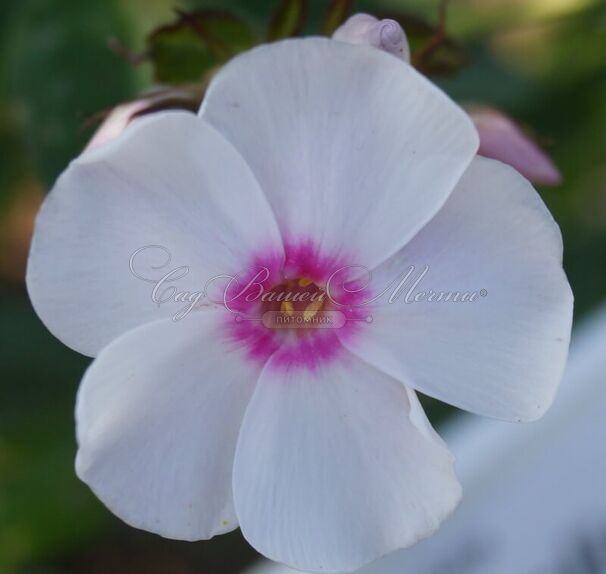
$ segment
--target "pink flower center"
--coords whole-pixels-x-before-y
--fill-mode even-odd
[[[343,351],[341,340],[345,337],[356,336],[362,327],[370,321],[368,308],[363,303],[371,298],[367,288],[361,281],[354,280],[354,273],[360,269],[339,257],[322,254],[309,240],[285,245],[285,256],[265,253],[253,257],[249,268],[230,284],[226,293],[226,304],[232,312],[225,325],[229,338],[245,346],[250,359],[265,362],[275,353],[274,364],[284,367],[316,368],[322,362],[334,359]]]

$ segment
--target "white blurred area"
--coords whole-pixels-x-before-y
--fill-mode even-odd
[[[606,574],[606,307],[595,314],[575,331],[566,374],[554,405],[540,421],[523,425],[500,422],[464,414],[440,431],[457,458],[457,471],[464,488],[464,498],[458,509],[434,536],[409,549],[396,552],[359,571],[365,574]],[[295,574],[295,570],[265,561],[253,567],[245,574]]]

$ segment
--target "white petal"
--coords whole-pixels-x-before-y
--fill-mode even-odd
[[[406,296],[414,282],[412,275],[395,302],[373,310],[374,321],[361,337],[343,341],[349,348],[367,361],[418,390],[459,407],[481,414],[508,420],[532,420],[541,416],[552,402],[566,363],[572,317],[573,297],[562,267],[562,242],[558,227],[538,195],[527,181],[513,169],[497,161],[477,157],[442,210],[401,252],[374,272],[372,282],[379,293],[396,277],[404,277],[413,264],[415,280],[427,264],[428,272],[406,301]],[[486,289],[486,297],[479,294],[474,302],[414,302],[414,294],[421,292],[479,292]]]
[[[224,67],[212,81],[200,112],[236,146],[251,167],[273,207],[284,238],[311,238],[328,252],[351,250],[356,264],[374,265],[393,254],[425,224],[443,204],[477,149],[477,134],[469,118],[437,88],[407,64],[380,50],[321,38],[289,40],[260,47],[236,58]]]
[[[76,413],[79,449],[76,464],[77,473],[109,509],[128,524],[171,538],[189,540],[206,539],[237,527],[231,488],[233,461],[236,442],[243,415],[255,385],[259,369],[244,359],[239,350],[226,343],[217,333],[216,316],[221,310],[206,309],[178,322],[163,320],[141,326],[120,337],[102,351],[87,372],[79,390]]]
[[[434,440],[428,422],[417,411],[412,421],[410,395],[397,382],[345,352],[344,362],[338,361],[326,365],[316,372],[305,370],[281,370],[276,356],[269,362],[261,376],[245,417],[237,447],[234,471],[234,499],[243,534],[254,547],[266,556],[302,570],[317,572],[337,572],[352,571],[397,548],[408,546],[433,532],[456,505],[460,497],[460,487],[453,472],[451,455],[441,441]]]
[[[250,170],[234,148],[215,130],[196,116],[185,112],[168,112],[137,120],[117,139],[76,159],[62,175],[46,200],[38,217],[27,271],[27,285],[34,307],[48,328],[67,345],[85,354],[94,355],[115,337],[140,324],[172,315],[178,311],[174,304],[157,305],[150,299],[154,285],[135,277],[128,267],[133,252],[145,246],[163,246],[173,255],[169,264],[165,252],[158,249],[144,253],[137,270],[141,275],[158,279],[177,267],[189,266],[189,273],[181,281],[170,283],[180,290],[199,291],[215,274],[240,272],[243,258],[253,249],[267,245],[280,245],[279,233],[270,209]],[[153,270],[152,265],[165,265]]]

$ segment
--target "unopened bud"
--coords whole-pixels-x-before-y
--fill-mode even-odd
[[[406,61],[410,61],[410,48],[404,31],[396,20],[388,19],[380,20],[368,14],[359,13],[352,16],[334,32],[333,39],[353,44],[370,45],[392,54]]]
[[[173,89],[147,95],[135,100],[118,105],[112,109],[104,119],[84,150],[87,151],[105,144],[119,136],[126,128],[133,119],[145,114],[173,109],[183,109],[193,111],[197,109],[201,96],[195,93],[177,89]]]
[[[559,185],[561,181],[561,175],[554,163],[542,149],[510,118],[496,109],[485,106],[469,106],[467,110],[478,131],[480,140],[479,155],[499,160],[512,166],[529,180],[534,183],[546,185]]]

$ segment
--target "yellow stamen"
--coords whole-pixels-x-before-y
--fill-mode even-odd
[[[306,287],[312,284],[313,283],[312,279],[311,279],[307,277],[302,277],[298,282],[300,287]]]
[[[321,309],[323,305],[323,300],[316,300],[310,303],[305,310],[303,314],[305,322],[311,320]]]
[[[294,313],[294,306],[292,302],[288,301],[283,301],[281,304],[280,309],[281,313],[282,313],[288,316],[292,316]]]

